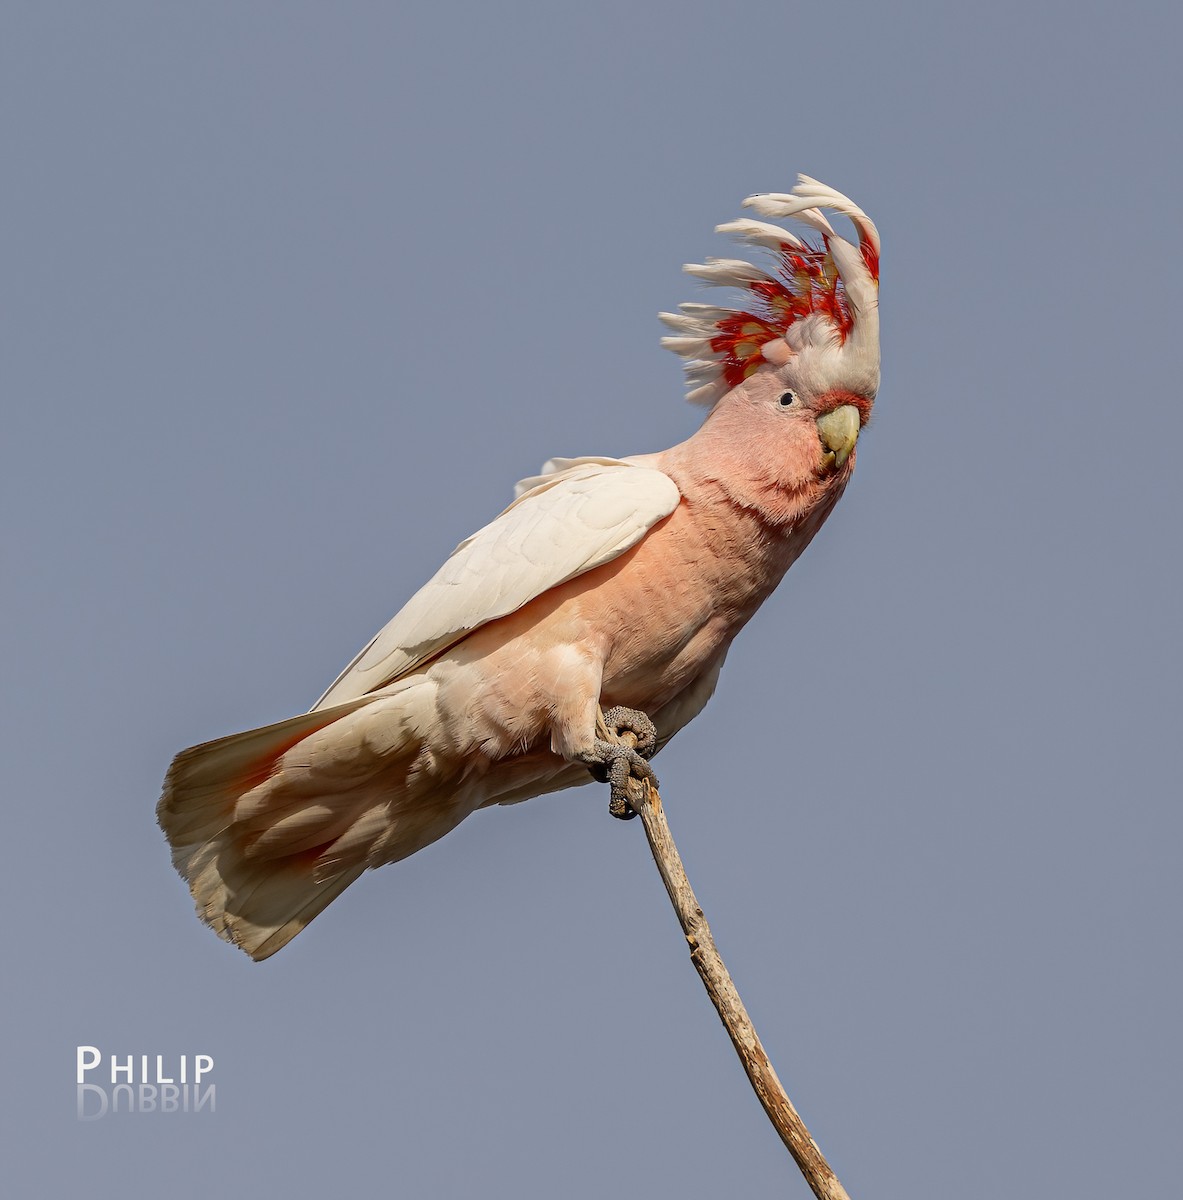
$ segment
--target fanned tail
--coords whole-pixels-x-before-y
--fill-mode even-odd
[[[306,789],[279,786],[280,760],[293,748],[363,706],[363,700],[308,714],[189,748],[176,756],[167,774],[156,818],[170,843],[173,865],[188,883],[200,917],[222,937],[259,961],[281,949],[365,870],[365,857],[345,856],[326,863],[324,850],[353,828],[372,805],[372,791],[345,791],[336,797],[311,796]]]

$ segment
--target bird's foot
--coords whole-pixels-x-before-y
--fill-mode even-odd
[[[601,715],[603,725],[607,733],[607,740],[630,744],[624,735],[632,734],[632,748],[646,760],[652,757],[657,747],[657,731],[653,722],[644,712],[620,706],[616,706]]]
[[[655,788],[660,785],[646,759],[656,751],[657,735],[653,722],[642,712],[618,706],[598,715],[596,737],[587,764],[594,778],[610,785],[609,811],[612,816],[626,820],[638,815],[630,796],[630,781],[644,782]]]

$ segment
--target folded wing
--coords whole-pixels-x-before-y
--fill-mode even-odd
[[[314,706],[314,710],[343,703],[387,685],[441,653],[478,627],[514,612],[544,592],[623,554],[677,507],[681,496],[675,483],[659,470],[610,459],[555,460],[555,471],[523,482],[517,498],[498,518],[461,543],[437,573],[407,603],[348,666]]]

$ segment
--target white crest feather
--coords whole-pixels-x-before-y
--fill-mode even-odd
[[[764,217],[793,220],[822,235],[822,244],[806,241],[780,226],[744,217],[718,225],[715,230],[775,254],[777,275],[744,260],[712,257],[683,269],[709,286],[731,287],[749,296],[745,308],[690,303],[680,304],[678,313],[662,313],[659,318],[674,334],[662,338],[662,345],[686,359],[687,399],[710,406],[760,366],[787,361],[777,349],[797,355],[812,345],[823,378],[832,378],[837,386],[857,387],[872,396],[878,384],[878,285],[879,233],[867,214],[844,195],[811,177],[800,174],[791,193],[766,193],[749,196],[743,203]],[[822,210],[827,209],[851,219],[858,233],[858,247],[837,234]]]
[[[686,264],[683,269],[686,273],[697,277],[712,285],[719,286],[744,286],[750,283],[771,281],[772,277],[754,265],[742,260],[715,258],[708,258],[705,264]]]
[[[866,239],[878,254],[881,248],[878,230],[867,214],[844,195],[808,176],[799,175],[797,184],[791,194],[770,193],[753,195],[743,201],[744,207],[751,207],[762,215],[780,219],[794,217],[820,228],[806,213],[814,214],[825,223],[825,229],[832,233],[832,229],[818,210],[823,206],[850,218],[860,233],[860,237]]]
[[[801,240],[789,231],[778,226],[745,218],[741,218],[716,226],[716,232],[734,236],[738,240],[772,250],[778,250],[785,245],[801,249],[804,245]]]

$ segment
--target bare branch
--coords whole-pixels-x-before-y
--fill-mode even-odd
[[[726,967],[716,947],[707,922],[693,892],[667,822],[658,790],[643,782],[629,780],[629,802],[642,819],[650,848],[687,940],[691,958],[728,1033],[750,1081],[767,1114],[818,1200],[849,1200],[849,1196],[830,1167],[788,1097],[760,1041]]]

